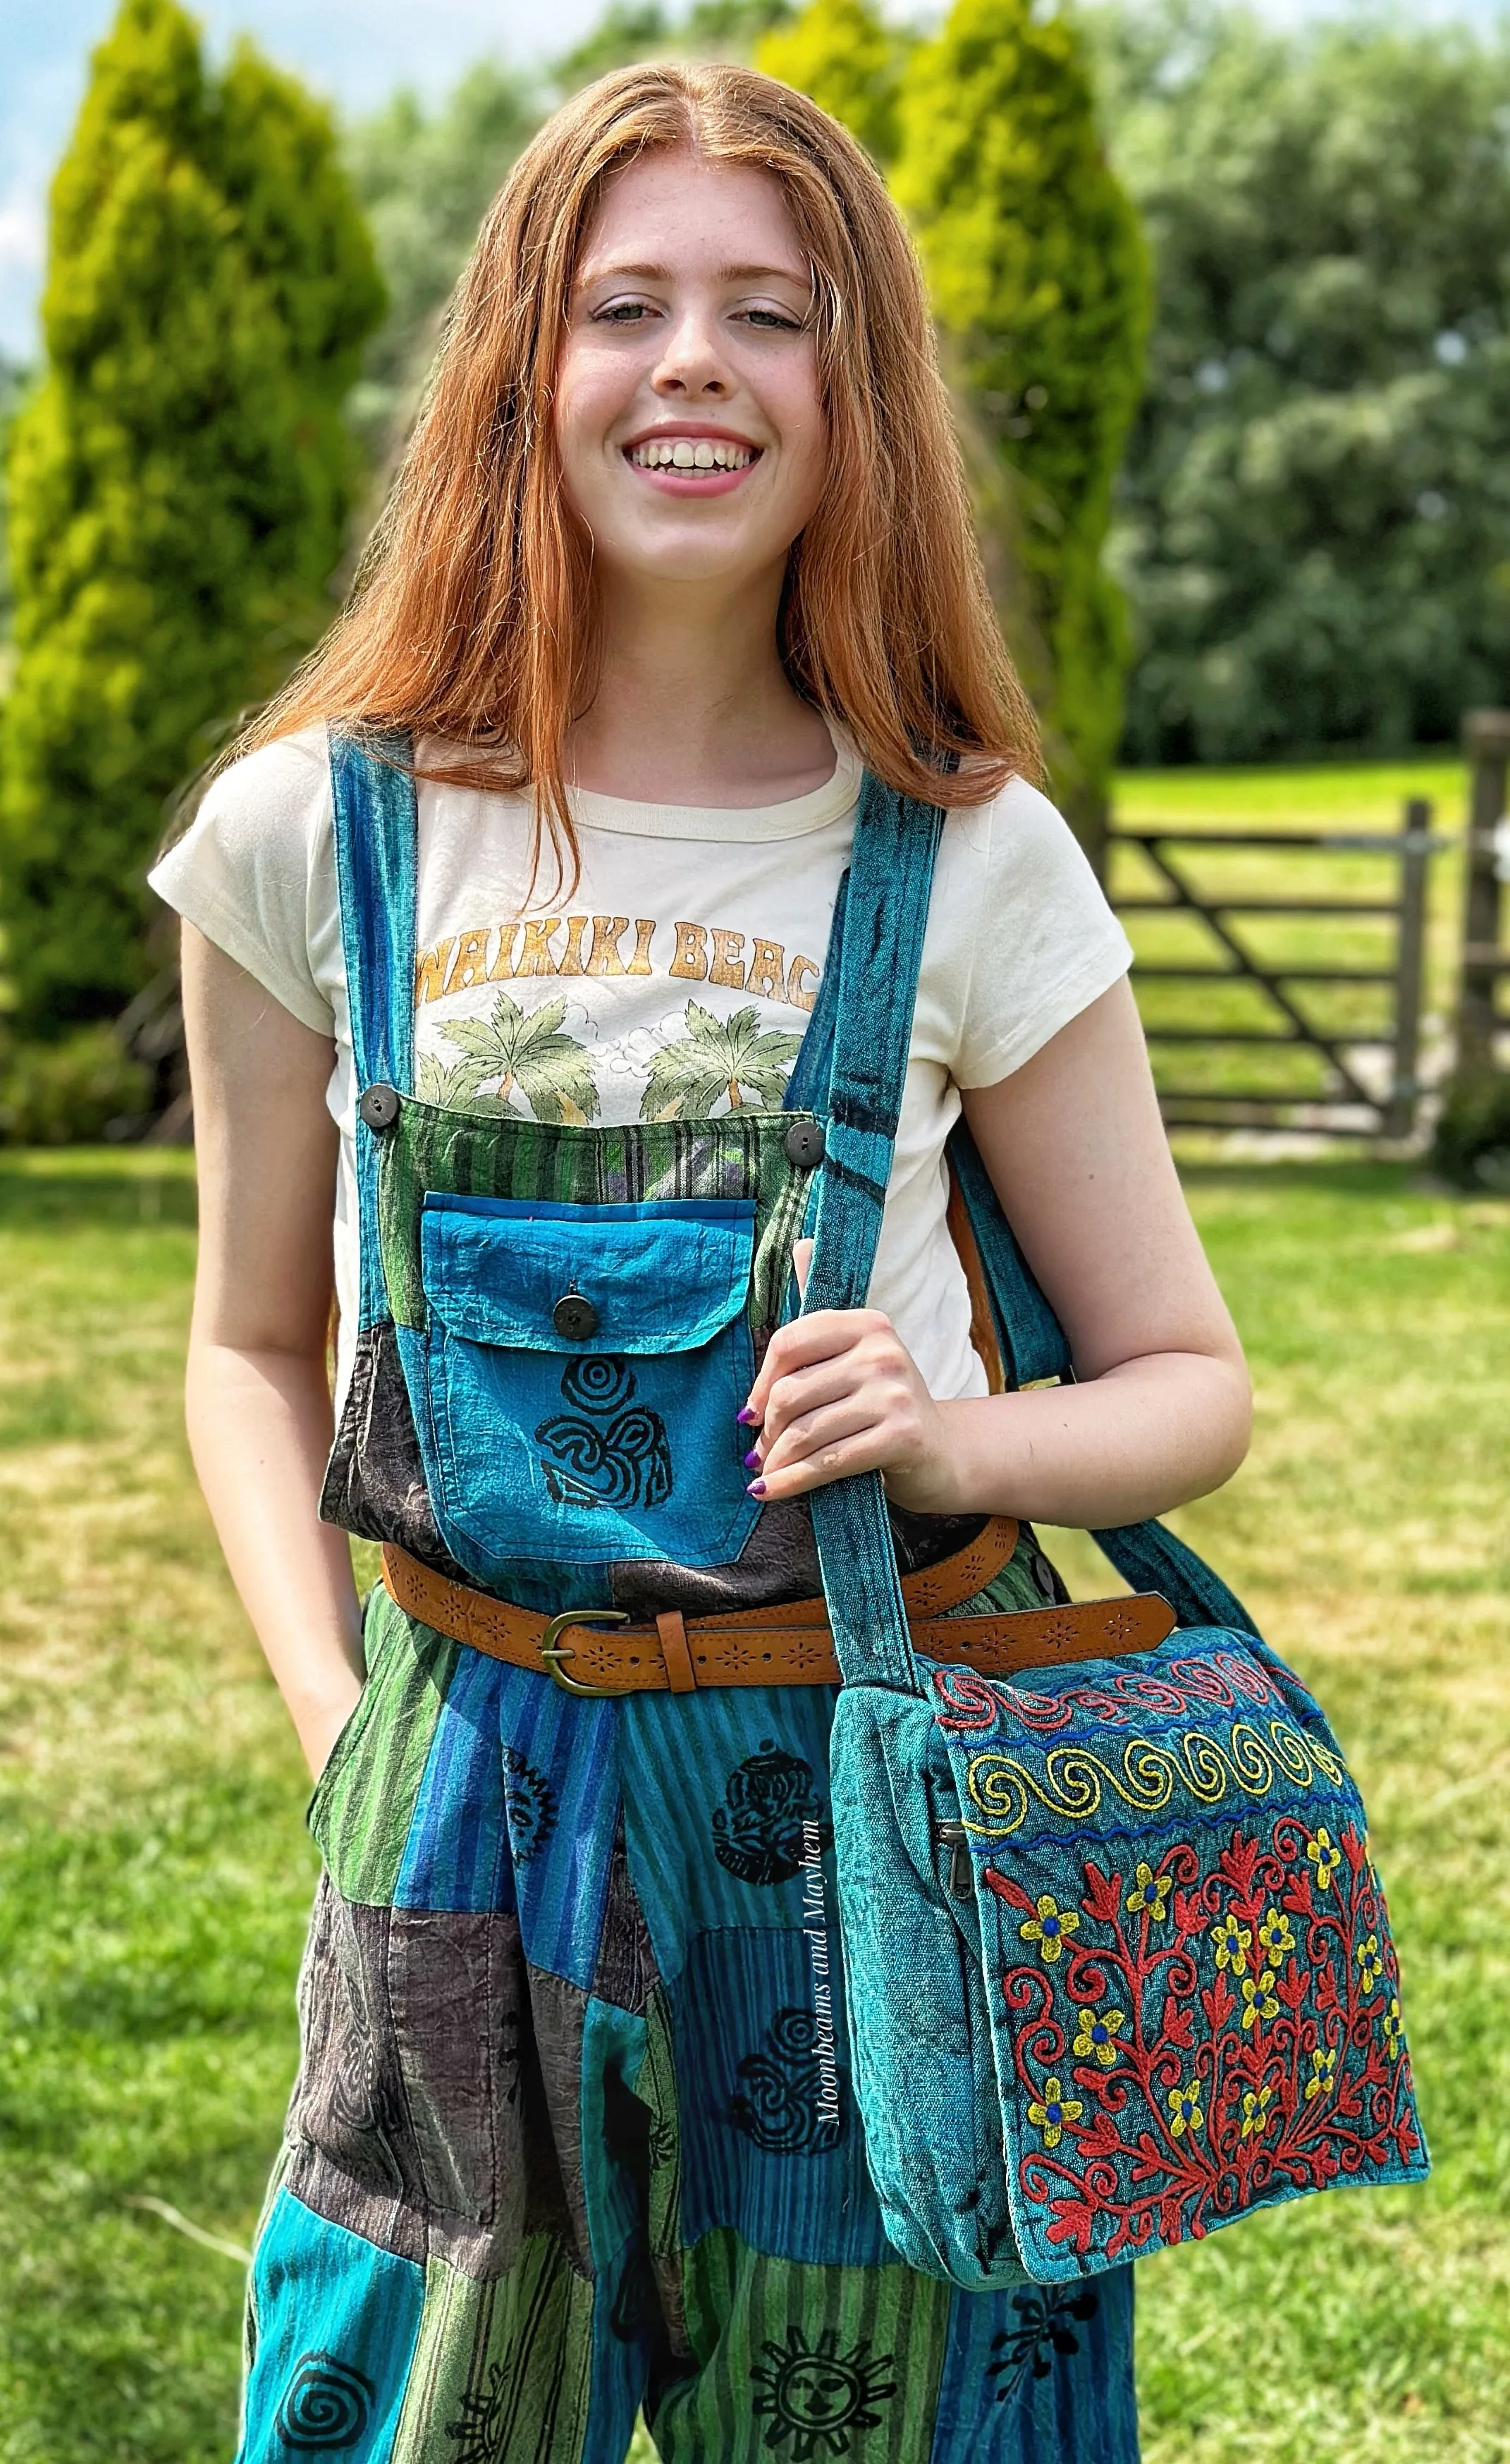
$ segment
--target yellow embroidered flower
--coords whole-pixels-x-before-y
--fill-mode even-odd
[[[1269,2107],[1275,2092],[1273,2084],[1261,2086],[1258,2092],[1245,2092],[1242,2099],[1241,2137],[1245,2139],[1260,2133],[1266,2128],[1269,2118]]]
[[[1177,2139],[1188,2129],[1194,2133],[1203,2127],[1204,2115],[1200,2101],[1200,2085],[1196,2079],[1185,2085],[1171,2091],[1167,2099],[1171,2118],[1171,2135]]]
[[[1376,1933],[1371,1934],[1357,1946],[1355,1954],[1359,1969],[1359,1981],[1361,1993],[1367,1997],[1374,1991],[1383,1974],[1383,1961]]]
[[[1275,1981],[1275,1972],[1265,1968],[1257,1978],[1244,1973],[1239,1983],[1243,2006],[1240,2024],[1245,2031],[1260,2020],[1270,2020],[1278,2014],[1279,2005],[1272,1991]]]
[[[1141,1860],[1135,1866],[1135,1887],[1126,1901],[1127,1911],[1134,1913],[1147,1910],[1151,1919],[1162,1920],[1168,1914],[1168,1903],[1173,1881],[1172,1876],[1164,1874],[1155,1875],[1148,1863]]]
[[[1403,2049],[1403,2030],[1398,1996],[1392,1995],[1382,2021],[1387,2052],[1391,2060],[1398,2058]]]
[[[1114,2040],[1126,2025],[1126,2014],[1119,2009],[1110,2009],[1101,2014],[1087,2008],[1080,2013],[1072,2052],[1077,2059],[1094,2059],[1105,2068],[1110,2068],[1117,2060],[1119,2049]]]
[[[1247,1966],[1246,1956],[1252,1941],[1251,1929],[1240,1926],[1235,1916],[1229,1913],[1211,1932],[1218,1969],[1226,1969],[1230,1965],[1235,1974]]]
[[[1319,1827],[1315,1836],[1307,1844],[1305,1856],[1315,1868],[1315,1880],[1318,1889],[1327,1889],[1342,1861],[1341,1851],[1333,1844],[1326,1827]]]
[[[1027,2110],[1030,2123],[1042,2132],[1045,2146],[1052,2150],[1061,2143],[1065,2125],[1079,2121],[1084,2111],[1082,2101],[1062,2098],[1061,2081],[1056,2076],[1044,2079],[1042,2101],[1030,2101]]]
[[[1335,2049],[1318,2047],[1312,2050],[1311,2059],[1313,2076],[1305,2082],[1304,2098],[1307,2102],[1328,2091],[1333,2083],[1337,2056]]]
[[[1051,1964],[1059,1959],[1066,1938],[1080,1927],[1080,1914],[1072,1908],[1060,1908],[1052,1895],[1043,1895],[1037,1901],[1037,1916],[1023,1922],[1019,1928],[1020,1939],[1038,1944],[1044,1963]]]
[[[1258,1942],[1267,1963],[1274,1965],[1295,1949],[1295,1938],[1288,1917],[1270,1906],[1258,1930]]]

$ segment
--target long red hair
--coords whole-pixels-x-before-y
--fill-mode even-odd
[[[599,654],[588,536],[567,503],[554,438],[553,387],[580,251],[607,180],[645,152],[681,149],[776,177],[812,268],[818,361],[831,445],[827,482],[819,508],[792,548],[780,616],[780,655],[794,688],[846,731],[868,767],[895,789],[929,802],[984,803],[1014,772],[1039,774],[1034,716],[1005,650],[985,584],[918,265],[903,224],[874,165],[849,134],[806,98],[743,66],[655,63],[610,74],[558,110],[520,157],[487,217],[454,297],[428,393],[343,614],[231,751],[236,755],[323,719],[444,740],[422,763],[428,778],[515,790],[529,783],[562,861],[578,862],[564,777],[567,730],[594,693]]]

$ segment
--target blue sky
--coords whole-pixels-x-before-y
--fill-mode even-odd
[[[371,107],[401,82],[431,95],[442,91],[472,61],[489,55],[523,63],[560,53],[601,12],[599,0],[201,0],[197,11],[216,49],[244,28],[274,57],[352,114]],[[44,260],[47,184],[78,105],[90,50],[114,16],[115,0],[0,0],[0,353],[25,360],[34,348],[36,300]],[[1493,0],[1416,0],[1400,13],[1412,17],[1489,16]],[[1326,0],[1265,0],[1265,13],[1286,17],[1308,14]]]
[[[295,70],[347,113],[370,108],[402,82],[431,94],[443,91],[471,62],[490,55],[522,62],[559,53],[601,12],[594,0],[199,0],[195,10],[216,50],[245,29],[281,64]],[[46,194],[51,172],[68,134],[83,87],[89,53],[114,19],[116,0],[0,0],[0,352],[25,359],[33,350],[45,240]]]

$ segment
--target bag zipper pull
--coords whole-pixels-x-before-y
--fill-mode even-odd
[[[948,1886],[952,1895],[962,1900],[971,1900],[974,1897],[971,1856],[964,1823],[940,1821],[935,1826],[939,1843],[952,1849]]]

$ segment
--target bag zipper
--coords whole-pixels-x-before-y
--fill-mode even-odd
[[[952,1850],[948,1881],[948,1886],[952,1895],[962,1900],[973,1900],[974,1895],[971,1855],[965,1826],[960,1821],[937,1821],[935,1825],[935,1836],[939,1844]]]

